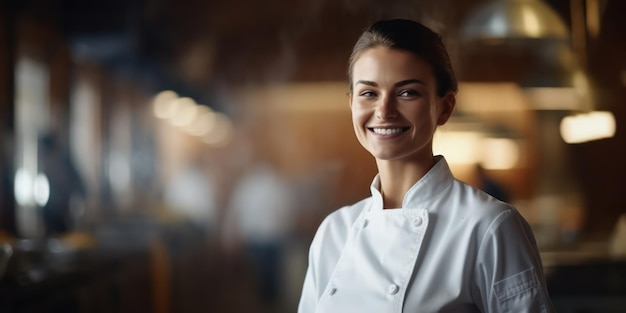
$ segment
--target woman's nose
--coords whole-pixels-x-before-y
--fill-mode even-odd
[[[397,107],[394,97],[385,96],[380,98],[379,102],[376,108],[376,117],[382,120],[386,120],[396,118],[398,113],[397,111]]]

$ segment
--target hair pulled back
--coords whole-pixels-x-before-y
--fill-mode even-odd
[[[415,21],[403,19],[380,20],[368,27],[361,35],[354,46],[349,62],[348,74],[351,92],[353,88],[353,80],[352,75],[354,64],[363,51],[380,46],[395,49],[404,50],[412,53],[425,61],[431,65],[437,84],[437,94],[441,97],[450,91],[457,92],[458,87],[456,78],[452,68],[448,53],[440,36],[429,28]]]

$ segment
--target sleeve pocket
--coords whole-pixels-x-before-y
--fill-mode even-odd
[[[545,304],[544,297],[541,290],[536,272],[534,267],[506,278],[495,283],[493,287],[499,306],[501,312],[548,312]]]

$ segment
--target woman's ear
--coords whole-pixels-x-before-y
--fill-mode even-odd
[[[347,95],[349,107],[352,108],[352,92],[348,92]]]
[[[448,121],[452,114],[454,110],[456,103],[456,96],[454,92],[448,91],[445,96],[440,99],[440,109],[439,116],[437,120],[437,125],[444,125]]]

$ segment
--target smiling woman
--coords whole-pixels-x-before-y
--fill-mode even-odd
[[[354,130],[358,141],[375,159],[378,172],[371,185],[371,197],[335,211],[322,222],[311,245],[307,271],[299,307],[299,313],[365,312],[554,312],[548,295],[539,254],[530,227],[516,209],[454,178],[444,157],[433,155],[433,138],[436,128],[448,121],[455,107],[457,84],[446,50],[439,35],[417,22],[406,20],[386,20],[375,23],[361,35],[354,48],[349,67],[350,87],[349,99]]]
[[[449,92],[443,97],[438,97],[436,90],[437,84],[429,64],[407,51],[380,46],[362,52],[353,67],[353,77],[357,78],[350,99],[355,132],[360,142],[377,160],[420,159],[432,160],[432,135],[437,125],[444,124],[450,116],[454,107],[454,92]]]

